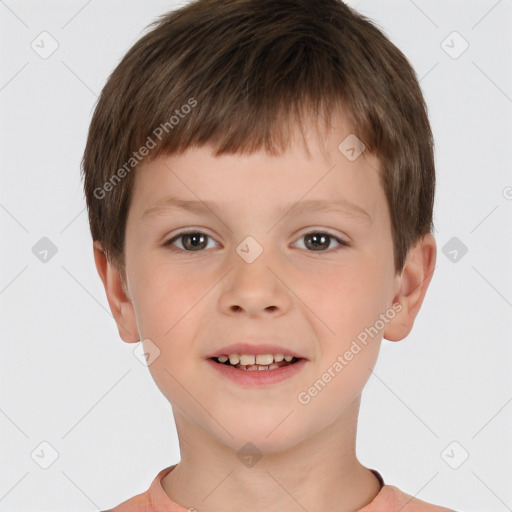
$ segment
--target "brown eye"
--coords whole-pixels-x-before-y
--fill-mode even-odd
[[[165,243],[166,247],[167,246],[175,245],[175,242],[180,241],[181,243],[181,247],[178,246],[179,249],[190,252],[200,251],[206,248],[208,243],[209,236],[203,233],[199,232],[188,232],[186,233],[181,233],[177,235]]]
[[[300,238],[305,240],[304,244],[306,249],[313,251],[320,252],[325,252],[332,247],[330,247],[333,240],[338,244],[333,250],[337,249],[340,246],[345,246],[349,244],[346,242],[328,233],[320,232],[312,232],[304,235]]]

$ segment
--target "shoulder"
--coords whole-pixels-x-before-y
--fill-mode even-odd
[[[379,493],[372,502],[358,512],[448,512],[456,512],[451,509],[428,503],[405,493],[396,487],[391,485],[384,485]]]
[[[175,465],[162,469],[153,480],[148,490],[129,499],[121,503],[112,509],[106,510],[101,512],[188,512],[184,508],[173,502],[165,493],[161,485],[161,479],[175,467]]]
[[[137,495],[123,502],[111,509],[103,511],[101,512],[150,512],[153,504],[150,494],[149,490],[145,492]]]
[[[100,512],[149,512],[149,508],[150,504],[149,499],[146,492],[128,499],[115,507],[114,508],[102,511]]]

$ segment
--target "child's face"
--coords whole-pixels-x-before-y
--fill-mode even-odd
[[[377,359],[381,339],[392,320],[390,310],[400,286],[400,275],[395,274],[390,216],[385,195],[378,178],[379,160],[366,152],[352,162],[337,147],[351,132],[342,124],[326,138],[324,154],[313,135],[307,139],[313,157],[309,160],[299,141],[282,156],[268,156],[264,151],[247,156],[233,155],[213,157],[208,147],[190,149],[180,156],[162,157],[138,169],[127,223],[125,253],[127,287],[140,340],[150,339],[161,352],[149,368],[158,386],[172,404],[179,425],[196,428],[236,449],[250,441],[263,451],[286,448],[350,418],[358,412],[355,405]],[[277,345],[306,359],[295,373],[280,382],[250,386],[224,376],[207,357],[223,347],[240,342]],[[150,214],[146,212],[172,196],[180,201],[209,202],[211,210],[169,208]],[[336,210],[307,209],[309,201],[340,203]],[[178,237],[179,233],[189,230],[202,233],[204,237]],[[259,246],[263,252],[251,262],[246,259],[256,256]],[[261,374],[278,370],[255,370]],[[316,383],[321,391],[310,390]],[[130,313],[123,318],[129,325]],[[333,238],[321,238],[326,232]],[[340,245],[336,238],[350,245]],[[165,244],[174,237],[173,245]]]

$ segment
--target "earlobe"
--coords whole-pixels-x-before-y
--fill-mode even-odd
[[[435,239],[430,233],[421,238],[415,246],[409,250],[402,272],[396,277],[398,291],[395,296],[393,302],[401,305],[401,310],[388,324],[383,334],[384,338],[390,341],[400,341],[409,334],[422,304],[435,269],[437,249]]]
[[[93,245],[95,264],[99,275],[103,283],[110,309],[116,322],[120,336],[125,342],[129,343],[141,341],[137,326],[135,313],[132,302],[124,285],[122,277],[116,267],[108,259],[99,241],[94,241]]]

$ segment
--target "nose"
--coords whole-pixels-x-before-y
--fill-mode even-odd
[[[285,314],[291,307],[291,293],[285,284],[286,280],[277,269],[272,268],[273,265],[269,258],[264,258],[262,254],[256,261],[249,263],[240,259],[235,262],[235,267],[227,276],[219,302],[222,311],[227,314],[246,315],[250,317],[257,317],[263,315],[276,317]]]

